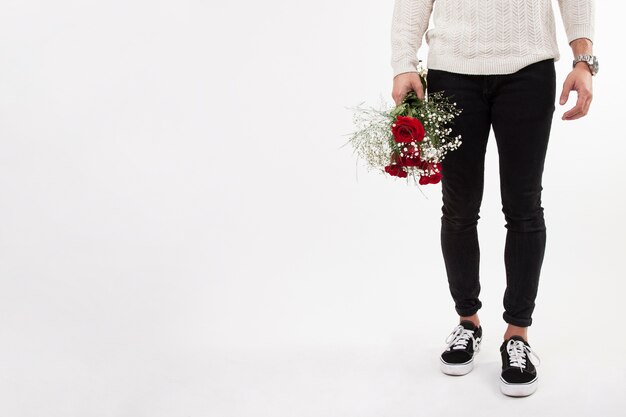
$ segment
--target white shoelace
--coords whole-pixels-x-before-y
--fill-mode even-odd
[[[529,346],[525,345],[523,341],[519,340],[512,339],[508,341],[506,346],[507,352],[509,356],[510,366],[519,367],[521,373],[526,366],[526,357],[530,358],[530,362],[537,366],[540,364],[540,358]]]
[[[460,324],[455,327],[455,329],[448,336],[445,341],[448,350],[455,349],[465,349],[470,338],[472,339],[474,351],[476,351],[478,343],[474,337],[474,331],[465,328]]]

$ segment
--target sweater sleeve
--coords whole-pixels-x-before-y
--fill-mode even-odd
[[[560,10],[568,41],[568,43],[578,38],[588,38],[593,42],[594,35],[595,13],[595,7],[594,0],[558,0]]]
[[[393,70],[393,76],[406,72],[417,72],[417,52],[422,43],[422,39],[424,34],[427,29],[433,7],[434,0],[395,0],[391,28],[391,66]]]

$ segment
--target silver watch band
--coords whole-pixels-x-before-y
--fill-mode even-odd
[[[592,75],[596,75],[598,71],[598,61],[596,56],[589,54],[580,54],[582,55],[577,55],[573,61],[572,67],[573,66],[574,67],[580,62],[584,62],[587,64]]]

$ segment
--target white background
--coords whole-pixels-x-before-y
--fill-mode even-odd
[[[441,184],[423,187],[425,195],[400,180],[367,171],[344,144],[353,128],[349,107],[363,101],[376,106],[382,97],[391,103],[390,26],[393,1],[264,1],[82,0],[32,1],[3,0],[0,7],[0,416],[131,416],[316,416],[442,416],[464,414],[478,405],[481,415],[587,415],[618,416],[625,380],[623,315],[625,242],[623,79],[623,40],[617,3],[597,1],[595,52],[602,61],[590,114],[581,120],[564,122],[559,117],[576,102],[574,92],[567,106],[557,106],[543,184],[548,243],[529,341],[541,359],[539,391],[526,399],[511,399],[499,393],[499,348],[506,325],[501,317],[505,281],[503,257],[505,231],[499,193],[497,149],[491,136],[487,154],[485,195],[480,219],[483,346],[473,373],[458,379],[441,374],[437,362],[446,337],[458,321],[448,289],[439,243]],[[559,92],[572,61],[555,1],[561,59],[557,64]]]

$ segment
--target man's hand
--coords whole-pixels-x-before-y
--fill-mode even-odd
[[[563,85],[563,90],[560,99],[560,105],[564,105],[567,101],[572,90],[577,91],[577,101],[575,106],[563,114],[562,120],[574,120],[587,115],[592,99],[592,77],[591,72],[588,66],[585,62],[579,62],[568,75]]]
[[[407,93],[412,90],[416,93],[417,97],[422,100],[424,99],[424,93],[422,84],[419,76],[417,72],[407,72],[396,75],[393,80],[393,85],[392,96],[396,105],[399,105],[402,101]]]

